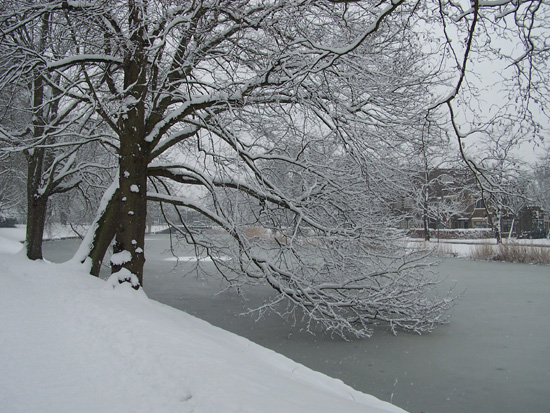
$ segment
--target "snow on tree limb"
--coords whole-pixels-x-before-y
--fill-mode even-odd
[[[49,70],[53,70],[63,68],[69,66],[74,66],[78,65],[83,62],[90,63],[90,62],[103,63],[112,63],[121,64],[123,63],[122,59],[116,57],[104,55],[82,54],[84,55],[72,56],[54,61],[48,62],[45,67]]]

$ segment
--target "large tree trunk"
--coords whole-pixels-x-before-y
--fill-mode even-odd
[[[147,155],[143,153],[143,146],[137,142],[125,143],[121,140],[120,169],[117,222],[115,239],[114,252],[111,262],[113,273],[119,272],[123,267],[136,276],[140,285],[143,285],[143,269],[145,261],[144,250],[144,243],[146,227],[146,211],[147,201],[146,197],[147,181]],[[135,134],[132,139],[136,139]]]
[[[129,107],[126,117],[120,122],[119,177],[119,190],[117,224],[115,238],[114,253],[111,259],[112,273],[119,273],[119,282],[131,282],[132,286],[136,289],[143,285],[143,270],[145,261],[144,250],[144,243],[146,227],[147,194],[147,170],[150,148],[150,144],[145,140],[146,132],[146,116],[145,99],[147,92],[147,78],[146,74],[147,60],[144,49],[145,31],[143,21],[142,10],[130,1],[130,17],[129,22],[133,29],[132,38],[135,48],[131,50],[131,57],[125,63],[124,72],[124,88],[128,94],[125,99]]]
[[[42,249],[43,235],[44,231],[49,194],[46,189],[42,187],[42,173],[44,168],[45,156],[45,149],[37,147],[30,150],[25,153],[27,164],[27,220],[26,237],[27,257],[32,260],[43,259]],[[42,137],[44,128],[42,124],[43,120],[39,114],[41,110],[35,110],[35,115],[33,121],[33,134],[36,141]],[[35,108],[40,106],[43,99],[43,89],[42,80],[39,76],[35,81],[34,86],[34,102]]]
[[[39,260],[43,258],[42,247],[47,208],[47,197],[39,196],[35,194],[31,194],[28,200],[27,211],[26,243],[27,257],[32,260]]]
[[[42,175],[45,153],[45,149],[39,148],[35,148],[26,154],[27,166],[27,220],[26,237],[27,257],[32,260],[43,259],[42,248],[43,236],[45,224],[49,194],[42,186]],[[35,135],[42,132],[35,127]]]
[[[42,248],[43,237],[49,193],[42,186],[42,174],[44,167],[45,149],[41,147],[36,147],[25,152],[27,163],[27,220],[26,237],[27,257],[32,260],[43,259]],[[43,138],[45,121],[44,118],[44,80],[41,74],[37,72],[34,75],[31,83],[32,97],[32,109],[33,113],[32,124],[32,130],[34,141],[37,142]],[[42,23],[39,40],[38,49],[43,50],[48,30],[48,19],[45,14],[42,19]]]

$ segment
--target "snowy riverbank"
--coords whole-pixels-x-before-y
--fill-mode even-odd
[[[449,239],[433,240],[428,242],[423,240],[407,238],[404,242],[408,248],[434,252],[435,255],[443,257],[455,257],[485,261],[497,261],[514,262],[534,264],[542,264],[546,265],[550,264],[550,239],[503,239],[501,244],[497,244],[495,239]]]
[[[321,412],[401,412],[399,408],[354,390],[340,381],[313,371],[280,355],[182,312],[148,299],[142,292],[136,292],[122,285],[114,288],[108,283],[85,274],[77,265],[27,261],[21,253],[10,256],[20,247],[17,242],[0,234],[0,341],[2,345],[0,389],[0,404],[5,412],[57,412],[61,411],[98,412]]]

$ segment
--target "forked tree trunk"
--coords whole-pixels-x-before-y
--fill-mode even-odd
[[[117,201],[119,197],[118,184],[118,179],[105,192],[101,201],[97,216],[86,234],[73,258],[77,262],[83,263],[90,259],[90,275],[99,276],[102,264],[106,253],[115,235],[116,229],[117,207]]]
[[[88,256],[91,261],[90,275],[99,276],[102,264],[106,253],[115,235],[116,229],[116,202],[113,198],[109,203],[106,209],[98,221],[97,225],[98,225],[94,233],[93,242]]]
[[[83,262],[90,258],[91,264],[90,273],[95,276],[99,275],[103,261],[112,240],[116,239],[112,250],[115,256],[111,265],[111,270],[113,274],[124,268],[136,275],[140,285],[143,285],[143,267],[145,262],[144,251],[144,243],[146,224],[146,183],[147,178],[146,157],[139,160],[139,156],[125,155],[120,158],[120,167],[125,169],[119,175],[118,189],[111,188],[107,191],[104,199],[105,205],[103,209],[92,226],[92,233],[87,235],[75,257],[78,261]],[[131,255],[124,260],[125,251]],[[141,145],[130,145],[136,147]]]
[[[102,264],[106,253],[115,235],[116,231],[117,203],[117,198],[120,192],[116,190],[109,200],[103,211],[94,224],[95,228],[91,242],[90,249],[88,256],[91,261],[90,275],[99,276]]]

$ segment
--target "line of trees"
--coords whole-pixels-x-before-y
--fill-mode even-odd
[[[489,53],[512,59],[519,87],[510,84],[505,90],[521,99],[503,118],[531,128],[533,104],[544,104],[545,37],[548,8],[544,1],[499,1],[445,2],[302,0],[194,0],[185,2],[165,0],[38,1],[2,0],[0,18],[0,90],[3,96],[0,140],[4,153],[24,153],[27,166],[27,256],[40,260],[43,227],[49,200],[59,194],[96,186],[98,181],[108,180],[94,223],[75,257],[96,275],[112,242],[114,251],[110,259],[113,276],[137,289],[143,285],[147,202],[194,210],[226,232],[223,238],[187,234],[189,241],[204,249],[231,283],[260,282],[269,284],[278,294],[265,308],[276,308],[282,300],[290,305],[288,315],[300,310],[312,321],[339,335],[370,336],[372,323],[385,322],[392,327],[419,332],[429,331],[445,320],[453,299],[430,294],[436,282],[424,269],[423,258],[400,247],[390,211],[391,195],[402,190],[416,153],[434,144],[436,135],[423,133],[429,123],[458,141],[458,151],[474,173],[481,172],[462,144],[474,131],[464,132],[469,113],[461,109],[474,92],[468,69],[474,59]],[[267,244],[247,236],[244,230],[254,224],[282,229],[283,241]],[[505,56],[496,46],[486,47],[495,34],[525,46],[520,56]],[[236,258],[229,262],[216,259],[223,253]]]

